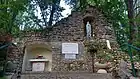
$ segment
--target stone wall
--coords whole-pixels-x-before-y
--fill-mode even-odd
[[[22,66],[22,60],[23,60],[23,53],[22,53],[22,50],[19,48],[18,47],[10,46],[9,50],[8,51],[10,51],[10,52],[8,52],[7,60],[8,60],[8,62],[11,61],[13,63],[13,65],[10,64],[8,67],[9,67],[9,68],[7,68],[9,72],[9,68],[10,68],[10,71],[15,72],[15,71],[21,71],[21,69],[22,67],[21,66]],[[11,67],[10,67],[11,66]],[[12,70],[11,70],[12,69]]]
[[[84,51],[83,44],[82,43],[78,43],[79,47],[79,54],[78,54],[76,59],[72,60],[74,59],[71,60],[67,59],[64,58],[64,54],[60,53],[62,52],[61,46],[62,42],[55,42],[54,44],[54,41],[51,45],[53,46],[52,52],[53,50],[52,54],[53,52],[53,58],[52,56],[53,61],[53,65],[52,68],[53,66],[52,70],[55,71],[86,71],[91,72],[92,71],[91,67],[92,69],[90,57],[88,59],[88,53],[87,55]]]
[[[45,44],[49,45],[53,55],[52,56],[52,71],[60,71],[64,72],[71,71],[79,71],[79,72],[83,71],[88,72],[92,72],[92,67],[91,56],[87,53],[86,52],[84,45],[85,44],[83,44],[86,39],[85,34],[85,22],[89,20],[86,18],[92,18],[90,19],[94,36],[93,35],[91,40],[98,39],[99,41],[102,40],[106,40],[115,41],[115,36],[113,30],[108,23],[103,15],[97,8],[90,6],[85,11],[81,12],[72,12],[72,14],[56,23],[50,31],[44,34],[43,34],[40,32],[25,32],[24,35],[25,35],[23,39],[18,41],[19,43],[20,52],[13,53],[10,57],[11,59],[16,60],[18,59],[18,65],[19,63],[21,64],[23,63],[24,51],[24,47],[27,47],[28,45],[35,44]],[[63,54],[61,52],[61,43],[63,43],[64,42],[74,42],[79,43],[80,47],[84,47],[79,49],[83,52],[79,53],[79,54],[77,59],[73,60],[66,60],[63,58]],[[14,54],[18,55],[17,53],[21,53],[17,57],[21,57],[19,58],[14,57]],[[85,79],[89,79],[87,78],[83,76],[82,78]],[[22,65],[19,65],[19,68],[22,68]],[[27,79],[33,79],[31,78],[24,78]],[[79,79],[77,78],[71,78],[74,79]],[[25,74],[23,75],[28,75],[26,74]],[[65,78],[64,78],[62,79],[67,79]],[[97,78],[96,78],[94,79],[99,79]],[[90,79],[93,77],[89,78]]]
[[[95,36],[92,38],[99,39],[104,39],[113,40],[114,42],[115,38],[114,33],[112,28],[110,26],[106,19],[101,12],[94,7],[90,7],[88,8],[83,12],[72,12],[72,14],[56,23],[52,29],[52,30],[48,35],[50,34],[50,40],[53,41],[79,41],[77,42],[82,41],[86,40],[85,39],[85,21],[89,21],[87,20],[89,19],[85,20],[85,18],[91,18],[92,18],[91,22],[92,28],[93,31],[92,31]]]

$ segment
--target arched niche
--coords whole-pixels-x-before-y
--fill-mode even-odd
[[[26,45],[26,48],[23,50],[25,51],[23,61],[22,71],[33,71],[33,62],[37,62],[36,61],[38,62],[37,60],[35,61],[32,60],[37,59],[38,54],[39,55],[42,55],[44,60],[39,62],[46,62],[45,63],[44,71],[51,71],[52,65],[52,53],[51,48],[49,44],[41,43],[34,43]]]
[[[94,33],[93,32],[93,25],[94,17],[90,15],[86,15],[88,16],[85,16],[83,20],[84,28],[84,35],[86,38],[87,34],[87,30],[86,27],[88,21],[91,26],[91,36],[92,38]]]

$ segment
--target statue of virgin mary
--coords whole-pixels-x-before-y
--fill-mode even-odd
[[[91,38],[91,26],[89,22],[87,22],[86,27],[86,36],[87,38]]]

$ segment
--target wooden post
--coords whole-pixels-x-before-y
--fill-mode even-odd
[[[91,54],[92,60],[92,71],[94,74],[94,54],[93,56],[94,53]]]

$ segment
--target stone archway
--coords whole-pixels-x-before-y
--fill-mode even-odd
[[[50,44],[46,43],[41,43],[36,42],[29,44],[30,43],[26,44],[26,46],[23,60],[22,71],[33,71],[33,66],[32,66],[34,62],[39,62],[37,61],[41,62],[45,62],[44,72],[45,71],[51,71],[52,65],[52,53],[51,49]],[[44,57],[43,58],[42,57],[43,61],[36,58],[40,55]]]

